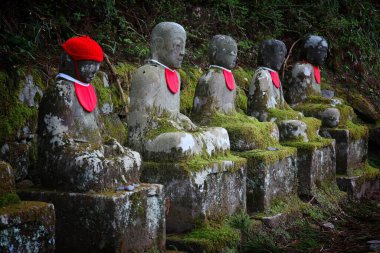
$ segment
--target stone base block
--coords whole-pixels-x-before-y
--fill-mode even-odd
[[[54,233],[55,235],[55,219],[54,206],[51,204],[40,202],[28,201],[24,201],[18,204],[14,204],[0,208],[0,252],[54,252],[55,244]]]
[[[298,179],[298,194],[301,196],[313,196],[314,190],[322,185],[330,184],[335,182],[336,164],[335,141],[330,139],[325,139],[319,142],[309,142],[287,143],[286,145],[292,146],[297,148],[297,165],[298,171],[297,175]]]
[[[190,230],[200,221],[211,219],[219,219],[225,216],[233,214],[240,210],[245,210],[246,204],[246,159],[228,155],[221,160],[205,160],[198,158],[182,163],[166,163],[144,162],[142,166],[142,175],[141,180],[153,183],[159,183],[164,185],[167,210],[166,223],[167,232],[171,232],[178,233]]]
[[[349,129],[321,129],[319,133],[323,137],[335,139],[336,143],[336,170],[338,174],[342,174],[347,175],[351,174],[354,170],[360,167],[364,164],[367,159],[368,145],[368,134],[365,130],[361,135],[359,131],[355,136]],[[361,126],[358,127],[362,128]]]
[[[365,176],[337,176],[337,183],[340,190],[347,192],[349,198],[354,200],[358,200],[364,197],[370,197],[375,191],[379,191],[380,177],[368,178],[366,180]]]
[[[122,191],[116,192],[88,193],[72,193],[52,191],[36,190],[23,190],[18,192],[21,198],[28,199],[40,200],[53,203],[56,210],[56,252],[143,252],[153,250],[158,250],[163,251],[165,246],[165,223],[163,199],[163,189],[161,185],[142,184],[133,191],[129,192]]]
[[[278,147],[277,150],[267,151],[269,150],[254,150],[238,154],[241,156],[247,158],[248,163],[247,170],[247,208],[249,212],[263,211],[269,209],[273,201],[288,196],[297,191],[297,169],[296,165],[297,149],[290,147]]]

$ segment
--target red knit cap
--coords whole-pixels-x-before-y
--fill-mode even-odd
[[[103,60],[103,51],[99,44],[88,36],[82,36],[78,37],[75,37],[71,38],[65,42],[62,46],[62,47],[67,54],[75,61],[86,60],[90,60],[100,62],[104,61]]]

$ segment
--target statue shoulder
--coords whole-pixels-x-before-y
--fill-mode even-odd
[[[160,73],[161,69],[159,66],[157,66],[150,64],[145,64],[137,69],[133,75],[132,78],[132,84],[136,82],[140,85],[146,83],[150,83],[157,82],[161,77],[162,73]]]
[[[299,62],[295,64],[292,70],[292,76],[295,77],[310,77],[312,73],[313,69],[311,64],[307,63],[305,63]]]

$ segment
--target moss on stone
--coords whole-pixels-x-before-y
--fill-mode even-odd
[[[244,91],[240,87],[236,87],[236,94],[235,105],[235,109],[239,112],[244,114],[247,113],[247,109],[248,99]]]
[[[241,139],[246,140],[251,140],[258,145],[259,148],[266,148],[277,144],[277,139],[273,138],[272,134],[274,126],[272,122],[259,122],[256,118],[247,116],[243,114],[234,112],[236,113],[229,114],[215,113],[210,119],[209,126],[216,126],[226,128],[228,132],[231,139],[237,140]]]
[[[111,139],[115,139],[124,146],[127,142],[128,134],[128,130],[127,126],[122,123],[119,119],[117,115],[113,114],[114,115],[103,115],[101,116],[101,120],[103,124],[102,135],[103,140]]]
[[[183,236],[183,241],[187,244],[197,244],[201,246],[206,252],[223,252],[228,249],[233,249],[237,247],[240,241],[240,234],[238,230],[231,227],[226,224],[220,224],[209,222],[195,229],[189,233]]]
[[[46,82],[43,81],[43,77],[41,72],[35,69],[24,69],[22,68],[17,71],[17,75],[11,76],[4,72],[0,72],[0,100],[2,104],[0,108],[0,143],[16,139],[16,133],[27,124],[31,130],[35,132],[37,124],[37,107],[30,107],[19,100],[19,95],[22,89],[24,88],[25,76],[29,74],[33,76],[34,84],[43,90],[46,88]],[[37,92],[35,102],[38,103],[41,99],[41,95],[40,97]]]
[[[364,166],[361,167],[354,170],[353,169],[352,176],[360,176],[361,178],[360,180],[362,183],[368,181],[373,180],[377,178],[380,178],[380,170],[368,164],[368,162],[366,162]]]
[[[200,69],[188,66],[186,66],[179,70],[178,71],[181,77],[181,84],[180,105],[180,112],[184,114],[190,116],[193,108],[193,101],[195,93],[195,90],[198,83],[198,81],[203,73],[204,72]]]
[[[6,193],[8,194],[0,195],[0,208],[3,207],[13,204],[21,203],[19,202],[21,201],[19,197],[16,193]]]
[[[350,139],[353,140],[357,140],[365,138],[367,138],[369,133],[368,127],[363,125],[356,124],[351,121],[348,121],[346,125],[346,127],[349,131]]]
[[[332,145],[333,141],[332,139],[328,139],[320,137],[318,137],[318,138],[310,142],[306,142],[290,141],[283,142],[281,143],[282,145],[292,147],[297,148],[298,151],[303,151],[308,152],[316,150],[327,146]]]
[[[269,112],[269,118],[273,118],[277,120],[276,121],[286,120],[290,120],[301,119],[302,115],[301,113],[292,109],[287,109],[289,110],[275,108],[271,108],[267,111]]]
[[[19,201],[21,202],[11,204],[0,208],[0,216],[3,215],[12,215],[23,212],[28,212],[28,211],[31,207],[35,207],[35,212],[33,213],[28,213],[24,216],[34,221],[36,220],[34,219],[33,219],[32,215],[36,215],[38,218],[38,208],[44,207],[50,204],[44,202],[30,201]]]
[[[320,120],[313,117],[304,117],[300,120],[303,122],[307,125],[307,135],[310,142],[319,138],[318,133],[319,130],[322,124]]]
[[[230,154],[224,154],[226,155],[221,155],[210,157],[195,156],[187,160],[179,161],[175,163],[171,162],[165,163],[156,162],[152,161],[144,161],[143,166],[151,170],[167,170],[167,178],[175,178],[180,175],[184,173],[188,173],[199,172],[210,168],[214,169],[216,164],[218,165],[218,169],[222,171],[224,169],[232,172],[236,171],[242,167],[246,165],[246,159]],[[228,161],[233,162],[229,165]]]
[[[288,147],[278,146],[274,146],[279,149],[277,150],[272,150],[274,151],[267,150],[263,150],[257,149],[239,153],[235,153],[235,155],[238,155],[247,159],[248,163],[252,166],[249,167],[255,166],[259,163],[264,163],[268,165],[273,164],[277,162],[290,156],[295,156],[297,153],[297,149],[292,147]]]

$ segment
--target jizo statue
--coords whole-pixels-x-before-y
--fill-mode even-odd
[[[175,69],[180,68],[185,54],[186,36],[186,32],[182,26],[173,22],[163,22],[156,25],[152,31],[150,47],[151,51],[151,57],[146,64],[139,68],[133,76],[130,92],[130,108],[128,117],[129,137],[129,142],[131,146],[141,152],[146,159],[167,159],[175,161],[182,158],[201,153],[202,147],[205,145],[212,147],[208,152],[210,154],[217,150],[229,149],[228,133],[222,128],[217,128],[209,129],[203,132],[211,136],[210,140],[204,141],[202,131],[196,127],[188,117],[180,113],[180,76]],[[223,145],[216,140],[219,138],[225,141]],[[190,133],[196,131],[202,132],[195,135]]]
[[[328,49],[328,43],[323,37],[319,36],[311,35],[304,42],[303,47],[301,53],[301,60],[294,65],[289,83],[287,86],[286,97],[287,102],[292,105],[305,101],[309,96],[321,96],[321,90],[320,86],[321,80],[320,68],[324,63],[327,57]]]
[[[278,72],[284,62],[287,51],[285,44],[281,41],[273,39],[262,42],[259,51],[258,63],[259,67],[255,72],[253,79],[249,87],[249,91],[248,106],[247,110],[248,114],[255,117],[261,121],[269,121],[268,111],[270,108],[285,109],[285,101],[283,95],[283,90]]]
[[[230,36],[222,35],[217,35],[212,38],[209,48],[209,56],[210,64],[209,69],[200,79],[196,88],[194,99],[194,109],[195,118],[198,118],[202,121],[207,121],[210,115],[215,112],[230,113],[235,112],[235,105],[234,105],[236,94],[235,81],[232,72],[232,70],[235,66],[237,55],[237,43]]]
[[[101,135],[101,124],[99,117],[96,92],[91,83],[103,59],[103,51],[97,42],[86,36],[71,38],[62,45],[63,51],[60,66],[55,85],[49,87],[42,100],[40,105],[38,125],[38,144],[41,181],[43,185],[52,188],[76,192],[85,192],[90,190],[99,191],[113,188],[132,182],[138,181],[139,175],[139,168],[141,161],[139,154],[124,147],[113,139],[104,144]]]

